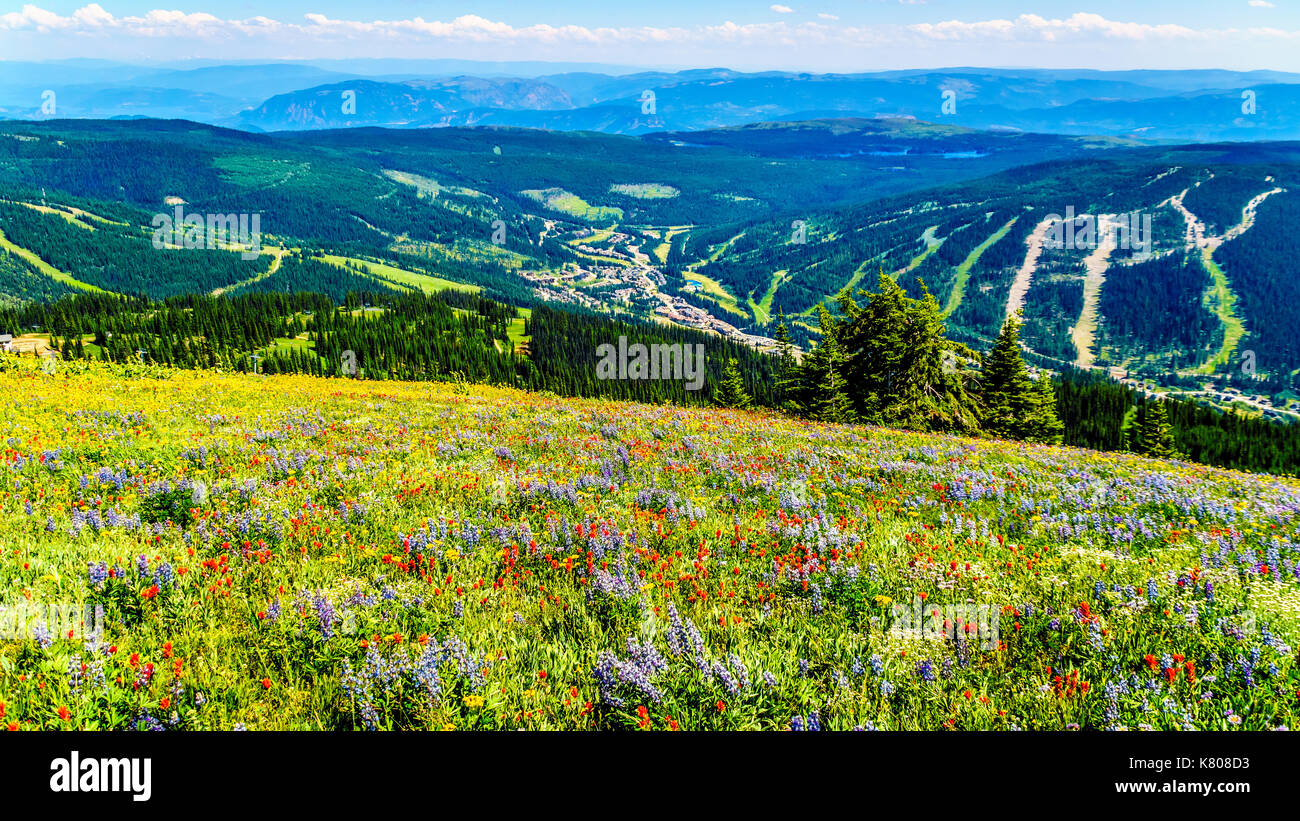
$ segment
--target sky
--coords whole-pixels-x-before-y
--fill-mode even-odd
[[[128,61],[328,59],[378,57],[595,62],[658,68],[727,67],[743,70],[857,71],[962,66],[1129,69],[1225,68],[1300,71],[1300,0],[1062,0],[1030,2],[1007,0],[791,0],[776,4],[743,0],[476,0],[472,2],[297,0],[274,2],[191,0],[35,0],[30,4],[0,0],[0,60],[95,58]]]

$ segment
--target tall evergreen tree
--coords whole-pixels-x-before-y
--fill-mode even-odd
[[[1025,437],[1027,441],[1049,444],[1058,444],[1062,442],[1066,428],[1058,415],[1056,388],[1046,372],[1040,371],[1033,383],[1031,398],[1033,402],[1033,409],[1029,418],[1028,431]]]
[[[775,387],[778,407],[783,410],[794,412],[796,395],[798,390],[798,380],[797,365],[783,307],[779,307],[774,337],[778,344]]]
[[[751,405],[751,398],[745,389],[743,379],[740,373],[737,360],[733,358],[730,359],[722,381],[715,393],[715,403],[724,407],[743,409],[748,409]]]
[[[1125,417],[1121,424],[1122,429],[1123,449],[1135,453],[1142,453],[1142,430],[1145,420],[1145,405],[1137,404],[1130,408],[1126,408]]]
[[[921,282],[922,299],[910,299],[890,277],[882,273],[878,293],[867,294],[866,306],[861,306],[845,292],[838,297],[845,319],[837,328],[836,337],[844,352],[846,388],[856,415],[873,423],[913,429],[973,433],[979,429],[976,398],[969,392],[962,370],[945,366],[954,359],[975,358],[973,350],[947,339],[939,305]]]
[[[981,396],[983,408],[983,429],[993,436],[1010,439],[1024,439],[1035,402],[1033,386],[1020,350],[1020,320],[1017,315],[1006,319],[992,349],[984,360],[981,383]]]
[[[804,405],[808,417],[818,421],[844,423],[856,421],[857,416],[850,397],[845,374],[846,360],[838,337],[839,327],[825,306],[821,305],[819,309],[819,322],[822,338],[815,351],[815,361],[804,378],[806,399]]]
[[[1168,458],[1174,455],[1174,443],[1166,407],[1163,401],[1157,400],[1147,404],[1139,430],[1137,452],[1157,458]]]

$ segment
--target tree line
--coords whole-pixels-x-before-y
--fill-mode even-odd
[[[949,337],[937,301],[922,285],[920,298],[911,297],[889,277],[882,275],[877,292],[840,293],[835,312],[819,307],[820,341],[803,354],[792,345],[782,310],[774,333],[780,347],[772,355],[706,332],[537,306],[523,321],[518,308],[465,292],[350,291],[340,298],[321,293],[252,290],[231,296],[187,295],[160,300],[111,294],[73,294],[46,304],[0,305],[0,333],[42,332],[63,357],[123,362],[150,361],[177,367],[383,379],[464,381],[504,385],[565,395],[686,404],[769,408],[818,421],[856,423],[1174,457],[1245,470],[1290,474],[1300,473],[1300,428],[1184,402],[1150,398],[1095,371],[1066,370],[1056,379],[1025,362],[1019,316],[1008,318],[990,349],[983,353]],[[681,352],[703,352],[703,390],[695,390],[682,378],[601,378],[601,345],[627,347],[676,346]]]

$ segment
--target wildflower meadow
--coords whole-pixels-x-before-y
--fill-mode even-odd
[[[575,399],[480,386],[234,374],[76,361],[48,374],[32,358],[0,360],[0,728],[151,730],[835,730],[1284,729],[1296,722],[1300,684],[1300,482],[1136,456],[814,422],[765,413]],[[41,614],[77,612],[70,622]]]

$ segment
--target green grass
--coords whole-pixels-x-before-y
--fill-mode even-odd
[[[105,293],[103,289],[93,285],[79,281],[70,275],[53,267],[34,253],[13,243],[0,230],[0,248],[9,251],[32,265],[41,273],[63,284],[75,289],[95,293]]]
[[[437,181],[414,173],[386,169],[382,172],[387,178],[400,183],[415,188],[418,195],[422,197],[426,196],[432,199],[439,195],[441,187]]]
[[[685,279],[695,282],[701,286],[703,290],[701,295],[708,298],[724,310],[739,317],[743,317],[747,320],[751,318],[749,314],[740,304],[736,298],[719,282],[707,276],[694,271],[687,271],[683,274]]]
[[[517,347],[522,343],[531,339],[525,332],[525,320],[522,318],[514,318],[510,323],[508,330],[508,339]]]
[[[946,238],[937,238],[935,234],[939,226],[931,226],[922,233],[922,238],[926,243],[926,248],[913,258],[905,268],[892,274],[891,276],[896,282],[904,274],[909,273],[919,266],[942,245]]]
[[[296,337],[292,338],[278,337],[272,341],[272,343],[260,352],[264,356],[273,353],[287,353],[297,351],[310,351],[315,349],[314,343],[308,339]]]
[[[586,221],[597,222],[619,221],[623,218],[624,212],[621,208],[592,205],[577,195],[560,188],[522,190],[521,194],[540,203],[545,207]]]
[[[943,311],[943,317],[951,316],[961,304],[971,268],[988,248],[1005,236],[1017,220],[1017,216],[1009,221],[969,253],[960,265],[956,268],[954,282]]]
[[[508,336],[510,340],[516,347],[532,338],[525,333],[525,322],[531,318],[532,310],[528,308],[518,308],[520,315],[511,321],[508,330]]]
[[[142,729],[144,713],[179,730],[785,730],[816,718],[826,730],[1266,730],[1298,726],[1300,590],[1292,576],[1264,566],[1296,561],[1300,519],[1291,515],[1300,481],[1080,449],[803,421],[776,414],[574,398],[463,383],[248,375],[88,362],[45,375],[33,357],[0,357],[0,425],[13,436],[0,510],[0,601],[75,605],[48,635],[0,636],[0,695],[7,724],[20,731]],[[102,607],[105,653],[86,652],[83,605]],[[94,499],[134,526],[82,527]],[[1222,543],[1218,564],[1202,561],[1203,546]],[[145,466],[117,488],[126,459]],[[985,492],[957,494],[976,475]],[[1242,658],[1253,658],[1253,683],[1242,674]]]
[[[357,258],[335,255],[326,255],[317,259],[333,266],[343,268],[365,275],[364,271],[357,271],[353,268],[347,268],[348,263],[363,266],[369,269],[372,278],[393,283],[415,287],[426,293],[435,293],[441,291],[452,290],[478,294],[481,290],[480,286],[457,282],[430,275],[407,270],[384,263]]]
[[[751,297],[747,299],[747,305],[758,325],[765,326],[771,322],[771,307],[776,293],[779,287],[786,279],[787,270],[781,270],[773,273],[770,285],[760,300],[756,304]]]
[[[1212,251],[1207,248],[1202,251],[1201,260],[1212,280],[1212,285],[1205,295],[1204,304],[1215,313],[1224,329],[1224,337],[1220,350],[1194,371],[1199,374],[1212,374],[1217,370],[1226,366],[1231,362],[1237,346],[1245,334],[1244,322],[1235,313],[1236,297],[1232,291],[1226,275],[1219,265],[1214,261]]]
[[[596,246],[608,241],[612,236],[615,230],[611,227],[592,229],[589,235],[585,237],[567,240],[566,244],[573,246],[580,245]]]

